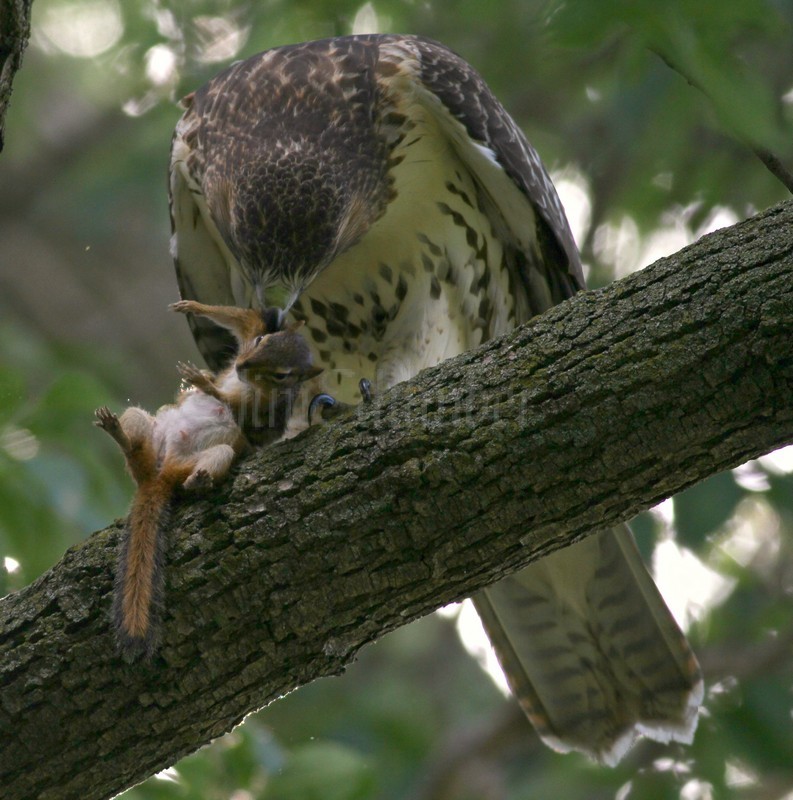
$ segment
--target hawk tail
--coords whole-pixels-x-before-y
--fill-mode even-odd
[[[643,564],[627,525],[593,535],[572,547],[554,552],[478,594],[473,600],[515,696],[543,740],[557,751],[581,751],[600,763],[615,766],[639,733],[662,742],[674,741],[691,742],[704,689],[697,661]]]

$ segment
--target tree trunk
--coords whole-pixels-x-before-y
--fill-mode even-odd
[[[128,666],[115,653],[110,621],[112,575],[121,522],[93,535],[33,584],[0,604],[0,782],[4,799],[108,798],[231,729],[248,713],[318,676],[340,673],[363,644],[450,601],[458,600],[539,556],[637,513],[702,479],[793,440],[793,202],[718,233],[603,290],[580,294],[509,335],[441,365],[330,424],[260,452],[241,465],[233,481],[197,502],[179,505],[170,526],[163,648],[153,664]]]
[[[30,17],[32,0],[0,0],[0,153],[3,149],[5,116],[10,100],[14,76],[21,66],[22,57],[30,35]]]

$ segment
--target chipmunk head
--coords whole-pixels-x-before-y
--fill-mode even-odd
[[[314,377],[322,372],[322,368],[313,365],[312,353],[304,338],[297,332],[303,323],[294,323],[279,331],[258,335],[243,345],[236,359],[236,370],[241,380],[264,388],[292,387]]]

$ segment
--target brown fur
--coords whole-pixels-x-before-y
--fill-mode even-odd
[[[131,639],[146,640],[150,635],[151,613],[156,586],[155,572],[158,568],[156,539],[164,510],[170,501],[173,487],[163,480],[156,480],[139,487],[130,512],[128,542],[122,587],[119,627],[122,634]]]
[[[310,350],[294,326],[282,331],[268,330],[267,316],[251,310],[183,302],[174,304],[174,310],[205,315],[232,331],[240,346],[233,364],[219,376],[181,364],[182,375],[197,388],[181,392],[175,405],[163,406],[154,417],[139,408],[129,408],[118,418],[104,407],[96,411],[96,424],[112,436],[124,454],[128,469],[137,486],[119,559],[114,598],[114,616],[120,649],[127,660],[151,657],[158,646],[160,613],[164,585],[162,564],[164,519],[175,491],[180,487],[192,491],[205,489],[225,478],[236,456],[249,445],[238,421],[254,419],[254,413],[266,405],[265,423],[269,433],[282,434],[288,417],[284,402],[294,397],[298,384],[322,371],[312,366]]]
[[[206,488],[226,477],[235,456],[248,445],[227,406],[194,391],[181,393],[176,405],[162,407],[154,417],[139,408],[128,408],[120,419],[105,408],[97,409],[95,423],[115,439],[124,454],[127,467],[137,486],[120,552],[115,584],[114,615],[120,649],[126,660],[152,656],[158,644],[160,611],[163,592],[163,523],[174,492],[180,486],[187,490]]]
[[[171,310],[205,317],[230,331],[238,342],[238,352],[232,364],[217,375],[200,370],[189,364],[180,364],[179,369],[183,378],[202,391],[228,404],[232,409],[238,424],[252,444],[261,445],[279,438],[284,433],[293,404],[301,384],[319,375],[323,368],[314,366],[310,349],[298,331],[303,322],[295,322],[280,330],[273,328],[272,313],[226,306],[211,306],[191,301],[181,301],[171,305]]]

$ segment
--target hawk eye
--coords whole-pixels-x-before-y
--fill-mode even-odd
[[[265,337],[266,336],[262,334],[255,337],[253,341],[253,346],[257,346],[262,342]]]

